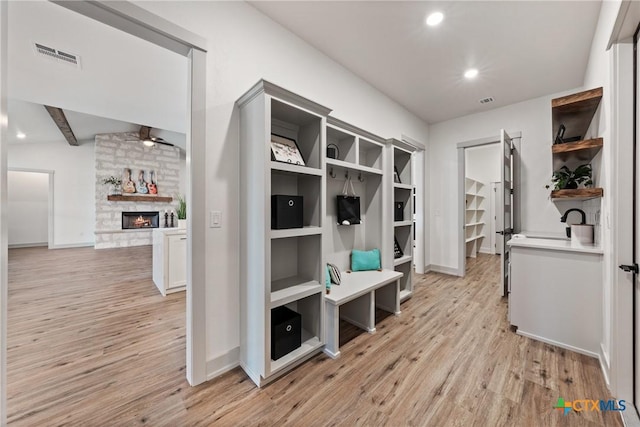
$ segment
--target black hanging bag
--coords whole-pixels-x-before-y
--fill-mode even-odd
[[[360,198],[356,195],[351,178],[347,178],[344,185],[342,195],[337,195],[338,225],[355,225],[361,223],[360,208]],[[352,195],[347,194],[349,186],[351,189]]]

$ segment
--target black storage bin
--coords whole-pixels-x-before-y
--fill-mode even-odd
[[[395,202],[394,217],[394,221],[404,221],[404,202]]]
[[[271,309],[271,359],[276,360],[282,357],[301,346],[301,315],[298,313],[284,306]]]
[[[271,195],[271,229],[278,229],[303,228],[303,196],[287,195]]]

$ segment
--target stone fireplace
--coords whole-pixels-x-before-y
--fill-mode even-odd
[[[164,212],[175,212],[177,207],[176,195],[180,194],[180,164],[181,160],[179,148],[158,144],[153,147],[147,147],[138,141],[138,133],[96,134],[95,144],[96,183],[95,188],[95,249],[148,245],[152,245],[152,229],[164,226]],[[157,184],[157,197],[146,195],[140,197],[122,197],[117,200],[109,200],[109,186],[102,184],[102,180],[110,176],[122,177],[125,168],[130,168],[136,177],[139,170],[154,171]]]

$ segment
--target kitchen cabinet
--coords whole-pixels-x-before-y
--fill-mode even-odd
[[[186,229],[172,228],[165,228],[153,230],[153,279],[154,283],[164,297],[169,293],[181,291],[186,289],[186,272],[187,244]]]
[[[573,246],[568,239],[513,238],[507,243],[511,248],[511,276],[509,300],[509,323],[517,328],[517,334],[598,358],[601,339],[602,307],[602,249],[596,246]]]

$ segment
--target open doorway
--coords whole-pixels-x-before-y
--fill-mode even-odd
[[[8,210],[8,242],[9,248],[33,247],[51,247],[53,227],[52,205],[53,201],[53,171],[18,170],[10,169],[7,175],[7,184],[8,192],[7,196]]]

